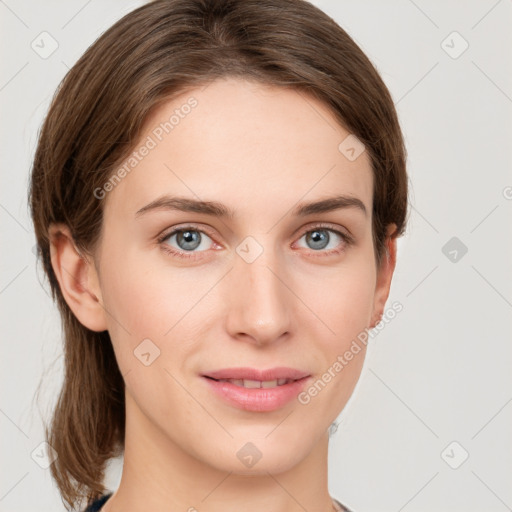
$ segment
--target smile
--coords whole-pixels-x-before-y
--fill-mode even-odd
[[[203,381],[208,385],[208,389],[224,403],[233,407],[247,411],[256,412],[268,412],[280,409],[291,402],[295,402],[298,395],[303,391],[307,381],[312,377],[308,376],[296,380],[294,379],[285,378],[270,380],[234,379],[216,379],[206,376],[202,376]]]

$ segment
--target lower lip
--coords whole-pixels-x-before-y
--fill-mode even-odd
[[[243,410],[259,412],[264,412],[276,410],[282,407],[295,398],[302,391],[309,376],[283,385],[271,388],[246,388],[227,382],[220,382],[207,377],[203,377],[207,382],[211,389],[232,405]]]

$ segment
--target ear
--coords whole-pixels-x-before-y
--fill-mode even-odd
[[[379,267],[377,271],[376,287],[375,291],[374,304],[370,328],[373,328],[380,320],[383,314],[385,305],[389,294],[392,278],[396,263],[396,238],[394,235],[396,228],[396,224],[389,224],[386,231],[386,249]]]
[[[107,330],[106,311],[102,304],[101,292],[97,270],[91,258],[83,256],[75,246],[72,235],[68,227],[63,224],[52,224],[49,229],[51,263],[64,298],[66,302],[80,323],[91,330],[99,332]]]

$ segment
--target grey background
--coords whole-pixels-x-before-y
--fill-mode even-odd
[[[313,1],[347,30],[375,64],[393,95],[406,139],[411,187],[411,212],[407,235],[399,241],[398,261],[388,306],[398,299],[405,308],[371,340],[363,374],[331,440],[329,483],[331,494],[356,511],[512,511],[511,373],[512,243],[511,219],[512,207],[511,139],[512,131],[512,4],[510,0],[453,1],[371,0]],[[0,512],[65,510],[48,471],[35,462],[43,437],[41,415],[49,415],[62,379],[60,320],[44,286],[42,269],[36,268],[33,233],[26,200],[29,171],[39,128],[58,83],[86,48],[115,21],[144,2],[102,0],[0,1],[0,36],[1,180],[0,197],[1,253],[0,263],[1,349],[0,447],[1,451]],[[113,464],[106,483],[114,490],[120,478],[121,459]],[[46,30],[59,47],[45,59],[32,48],[32,43],[49,52],[52,41],[39,35]],[[34,394],[44,373],[43,389],[38,401]]]

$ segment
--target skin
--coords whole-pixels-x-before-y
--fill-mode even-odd
[[[301,92],[233,79],[223,79],[180,95],[159,108],[147,121],[142,141],[192,95],[199,103],[105,198],[104,220],[99,247],[91,257],[77,253],[66,225],[51,226],[52,263],[67,303],[82,324],[95,331],[108,329],[126,388],[126,438],[123,473],[119,488],[103,508],[107,512],[191,510],[214,512],[239,511],[241,504],[247,512],[332,511],[327,484],[328,427],[342,411],[359,379],[366,352],[364,348],[305,406],[296,399],[272,412],[249,412],[231,406],[210,391],[200,373],[239,365],[264,369],[284,365],[309,372],[315,382],[346,351],[360,332],[375,325],[384,310],[396,261],[396,239],[387,238],[388,255],[377,269],[372,238],[373,175],[367,151],[351,162],[337,148],[349,134],[325,105]],[[162,209],[136,217],[135,212],[165,193],[222,203],[236,211],[234,219]],[[363,201],[368,215],[353,207],[301,218],[290,215],[297,203],[323,199],[339,194],[351,195]],[[165,245],[186,253],[175,235],[158,244],[158,234],[193,222],[203,238],[192,259],[177,258],[162,250]],[[319,249],[307,236],[320,222],[352,235],[354,243],[348,246],[331,230],[328,246]],[[160,349],[160,355],[147,367],[133,354],[143,339],[149,339]],[[235,250],[248,235],[261,245],[263,253],[249,264]],[[261,459],[249,469],[235,455],[249,441],[261,451]]]

